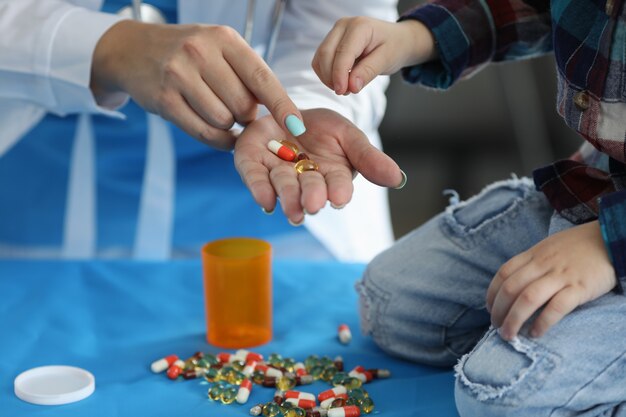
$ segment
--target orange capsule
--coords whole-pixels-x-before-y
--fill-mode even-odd
[[[293,150],[286,146],[275,140],[271,140],[268,144],[268,149],[282,159],[286,161],[292,161],[296,158],[296,154]]]

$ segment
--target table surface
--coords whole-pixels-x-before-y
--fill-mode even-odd
[[[274,390],[255,386],[247,404],[226,406],[206,399],[207,383],[199,380],[170,381],[162,374],[154,374],[148,369],[151,361],[172,353],[187,357],[198,351],[217,353],[223,350],[206,344],[204,308],[200,260],[163,262],[105,261],[74,262],[54,261],[0,261],[0,335],[0,416],[28,416],[43,415],[66,416],[246,416],[253,405],[270,400]],[[375,381],[365,386],[376,404],[375,414],[387,417],[413,416],[456,417],[453,394],[453,371],[422,366],[394,358],[384,353],[368,338],[361,336],[358,327],[357,298],[353,285],[363,272],[364,265],[328,262],[278,261],[273,264],[274,318],[274,336],[269,344],[253,349],[265,355],[274,352],[300,360],[311,354],[334,356],[341,355],[348,370],[357,365],[391,369],[391,379]],[[78,366],[91,371],[96,377],[96,390],[92,396],[76,403],[59,406],[37,406],[20,401],[13,393],[13,380],[20,372],[34,367],[54,364]],[[353,341],[344,347],[337,340],[337,325],[345,322],[352,328]],[[324,382],[316,382],[305,390],[316,393],[328,388]]]

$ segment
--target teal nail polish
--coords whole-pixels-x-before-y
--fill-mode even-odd
[[[402,178],[401,183],[394,189],[401,189],[406,185],[407,181],[407,176],[404,171],[401,170]]]
[[[306,129],[302,121],[295,115],[291,114],[292,115],[287,116],[285,120],[286,127],[293,136],[299,136],[306,132]]]

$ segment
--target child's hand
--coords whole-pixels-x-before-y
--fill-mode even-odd
[[[367,17],[352,17],[339,20],[318,48],[312,62],[313,68],[323,83],[339,95],[358,92],[379,74],[391,74],[406,66],[414,65],[437,58],[433,36],[426,26],[416,20],[409,20],[398,23],[393,23]]]
[[[593,221],[555,234],[545,239],[528,250],[512,258],[499,269],[488,288],[486,302],[487,309],[491,314],[492,325],[500,328],[500,334],[506,341],[515,337],[522,325],[539,309],[545,304],[543,310],[536,318],[529,333],[533,337],[540,337],[553,325],[578,306],[595,299],[609,292],[616,284],[615,274],[602,238],[598,221]]]

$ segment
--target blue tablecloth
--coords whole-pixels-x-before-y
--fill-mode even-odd
[[[271,400],[273,389],[254,387],[248,404],[227,406],[209,401],[206,396],[207,385],[198,380],[172,382],[162,374],[153,374],[148,368],[152,361],[171,353],[186,357],[197,351],[217,352],[222,350],[206,344],[201,268],[200,261],[177,261],[162,263],[147,263],[123,261],[90,262],[30,261],[0,261],[0,416],[26,416],[43,415],[66,416],[245,416],[253,405]],[[272,342],[254,350],[266,355],[275,352],[301,360],[310,354],[342,356],[348,369],[358,365],[391,369],[392,379],[375,381],[366,386],[376,404],[376,414],[388,417],[411,416],[456,417],[453,395],[453,376],[451,371],[420,366],[388,356],[358,332],[357,299],[353,284],[363,271],[363,265],[282,261],[274,263],[274,336]],[[13,394],[13,380],[21,372],[34,366],[64,364],[85,368],[96,376],[96,391],[91,397],[76,403],[59,406],[36,406],[21,401]],[[345,347],[336,340],[337,325],[344,322],[351,326],[353,342]],[[325,383],[317,382],[306,390],[319,392],[327,387]]]

